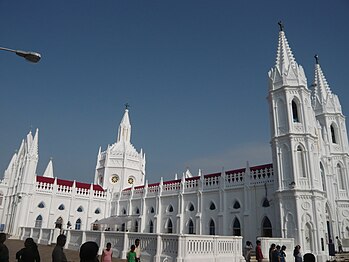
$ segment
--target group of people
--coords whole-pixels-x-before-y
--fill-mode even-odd
[[[16,260],[20,262],[40,262],[40,256],[37,245],[32,238],[27,238],[24,243],[24,247],[16,253]],[[99,262],[98,258],[98,254],[99,248],[98,244],[92,241],[88,241],[81,245],[79,252],[80,262]],[[52,262],[69,262],[64,252],[64,248],[67,239],[65,235],[61,233],[57,238],[56,246],[54,248],[52,252]],[[141,251],[140,246],[140,240],[136,238],[134,246],[133,244],[130,250],[127,255],[127,262],[140,262]],[[6,238],[6,233],[0,233],[0,262],[9,262],[9,250],[5,244]],[[102,253],[101,258],[101,262],[112,262],[112,254],[111,243],[107,243],[105,248]]]
[[[280,246],[273,243],[270,247],[269,250],[269,262],[285,262],[286,260],[286,246],[284,245]]]

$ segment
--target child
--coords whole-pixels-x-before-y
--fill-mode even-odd
[[[131,245],[131,250],[128,252],[127,257],[127,262],[136,262],[136,258],[135,245]]]
[[[101,262],[112,262],[112,256],[111,243],[108,242],[106,246],[106,250],[105,248],[102,253]]]

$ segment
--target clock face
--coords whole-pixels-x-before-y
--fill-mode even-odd
[[[111,182],[114,184],[118,182],[119,178],[118,175],[113,175],[111,178]]]
[[[134,178],[130,177],[128,179],[128,183],[131,184],[135,183],[134,182]]]

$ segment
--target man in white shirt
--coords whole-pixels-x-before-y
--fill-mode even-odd
[[[141,252],[140,244],[140,240],[138,239],[136,239],[135,241],[135,245],[136,249],[135,247],[136,258],[136,262],[140,262]]]

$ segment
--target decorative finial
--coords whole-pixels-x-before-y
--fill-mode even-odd
[[[127,110],[131,107],[130,106],[127,102],[125,105],[125,109]]]
[[[282,21],[279,21],[278,24],[280,28],[280,31],[283,31],[284,29],[284,24],[283,26]]]
[[[317,64],[319,64],[319,57],[316,53],[314,56],[316,63]]]

